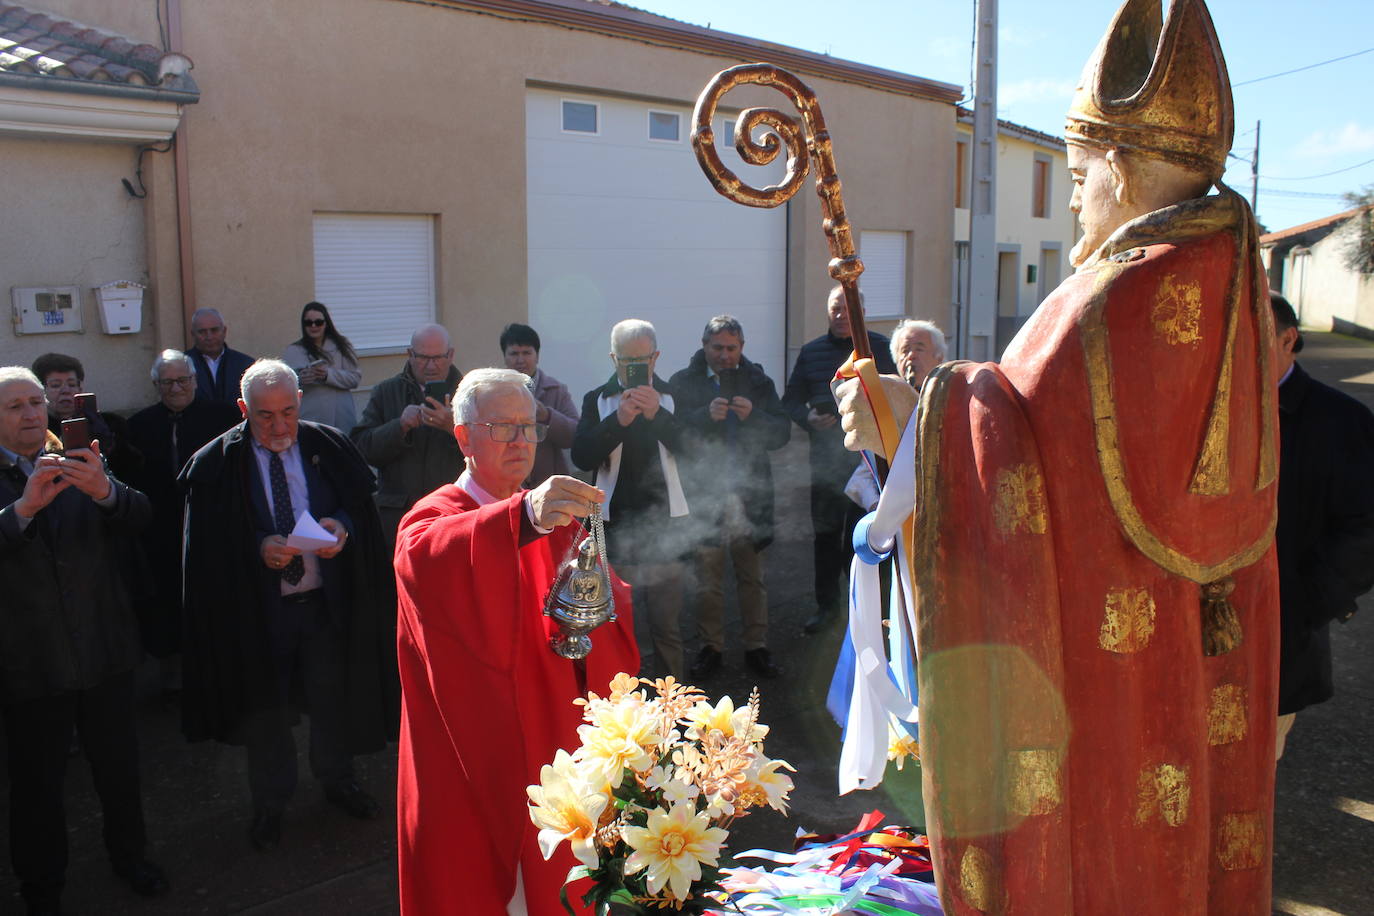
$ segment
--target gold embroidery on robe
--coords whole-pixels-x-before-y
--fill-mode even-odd
[[[995,889],[994,864],[991,857],[985,850],[971,845],[966,848],[960,862],[960,884],[962,896],[968,905],[982,912],[990,912],[993,908]]]
[[[1166,276],[1161,283],[1151,317],[1156,333],[1163,337],[1166,342],[1173,345],[1195,344],[1202,339],[1200,324],[1202,305],[1202,293],[1198,283],[1179,283],[1174,276]]]
[[[1141,588],[1112,589],[1107,595],[1102,623],[1099,634],[1099,646],[1105,650],[1121,654],[1127,654],[1141,651],[1147,646],[1154,631],[1156,615],[1156,605],[1148,590]]]
[[[1232,871],[1256,868],[1263,864],[1267,845],[1263,819],[1258,812],[1223,815],[1218,833],[1217,848],[1218,859],[1223,869]]]
[[[1211,701],[1208,712],[1208,741],[1210,746],[1218,746],[1237,742],[1245,738],[1247,733],[1247,700],[1244,686],[1229,684],[1216,687],[1211,692]]]
[[[1142,768],[1138,779],[1138,804],[1135,821],[1139,825],[1143,825],[1158,815],[1167,825],[1176,827],[1185,823],[1188,817],[1191,792],[1189,773],[1186,767],[1177,767],[1170,764],[1161,764]]]
[[[1007,753],[1006,770],[1008,781],[1007,802],[1010,812],[1023,817],[1047,814],[1059,806],[1062,800],[1061,769],[1061,751],[1051,748],[1034,748],[1011,751]]]
[[[997,490],[993,508],[995,524],[999,532],[1008,534],[1023,530],[1028,533],[1043,534],[1047,532],[1047,507],[1043,479],[1038,468],[1030,464],[1021,464],[998,470],[996,482]]]

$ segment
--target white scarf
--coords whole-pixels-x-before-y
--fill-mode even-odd
[[[659,441],[658,448],[669,501],[670,517],[685,517],[689,511],[681,483],[675,459],[665,446]],[[609,521],[611,514],[611,498],[614,491],[620,470],[623,445],[617,445],[608,458],[597,470],[596,486],[606,492],[606,502],[603,509],[603,517]],[[600,419],[604,420],[618,409],[622,393],[611,395],[603,393],[597,400]],[[673,413],[674,401],[670,394],[660,392],[660,407]]]

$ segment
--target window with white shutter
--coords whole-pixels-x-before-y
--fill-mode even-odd
[[[863,292],[867,315],[874,318],[900,317],[907,314],[906,289],[906,260],[908,233],[903,231],[862,230],[859,234],[859,256],[865,268],[859,282]]]
[[[419,325],[435,321],[434,244],[434,216],[423,214],[315,213],[314,222],[315,299],[329,307],[335,325],[359,350],[408,347],[412,331]]]

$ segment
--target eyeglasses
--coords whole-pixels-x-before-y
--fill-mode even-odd
[[[656,353],[649,356],[639,357],[628,357],[616,356],[615,359],[621,365],[637,365],[641,364],[648,365],[656,354]]]
[[[450,358],[452,351],[436,355],[428,355],[419,353],[413,350],[409,350],[409,356],[423,363],[436,363],[444,360]]]
[[[498,443],[509,443],[515,441],[518,433],[526,442],[535,443],[541,442],[545,439],[548,429],[547,424],[541,423],[524,424],[504,423],[475,423],[466,425],[487,427],[491,440]]]
[[[327,322],[323,319],[304,319],[302,322],[303,326],[308,327],[323,327]]]
[[[157,386],[163,389],[170,389],[174,387],[190,387],[195,381],[194,376],[188,376],[160,379],[156,382]]]

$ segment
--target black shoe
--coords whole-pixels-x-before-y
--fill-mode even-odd
[[[701,648],[697,657],[688,671],[693,680],[703,680],[709,677],[721,668],[723,661],[721,652],[708,645]]]
[[[170,891],[170,884],[163,870],[157,865],[146,860],[140,860],[128,865],[114,867],[115,874],[126,882],[136,894],[146,897],[160,896]]]
[[[782,674],[783,670],[772,662],[769,648],[758,648],[751,650],[747,650],[744,655],[746,668],[763,678],[772,679]]]
[[[831,611],[827,610],[819,610],[804,624],[803,631],[805,635],[814,635],[828,628],[835,619],[837,615]]]
[[[251,823],[248,833],[251,845],[258,851],[271,851],[280,845],[282,813],[278,811],[262,809],[256,812]]]
[[[379,803],[369,794],[355,783],[349,783],[325,788],[325,796],[328,801],[354,818],[365,820],[377,819],[380,811]]]

